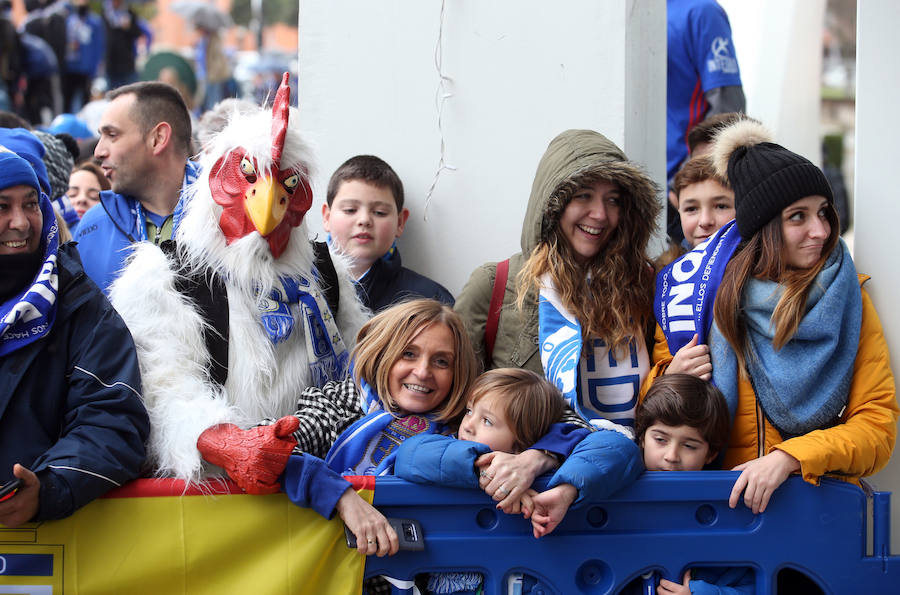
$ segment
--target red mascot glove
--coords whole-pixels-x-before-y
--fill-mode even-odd
[[[263,426],[242,430],[233,424],[219,424],[206,429],[200,436],[197,442],[197,447],[204,459],[225,469],[231,479],[249,494],[271,494],[279,491],[278,478],[286,467],[288,459],[297,442],[291,435],[299,426],[299,420],[292,416],[286,416],[269,426]]]

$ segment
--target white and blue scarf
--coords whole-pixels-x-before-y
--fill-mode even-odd
[[[43,220],[41,235],[41,244],[44,248],[44,257],[42,265],[33,283],[18,294],[0,305],[0,358],[22,347],[47,335],[50,331],[56,316],[58,292],[58,271],[57,267],[58,249],[58,229],[53,208],[48,197],[42,191],[39,203]]]
[[[343,475],[373,475],[380,476],[392,474],[397,448],[405,439],[418,434],[446,433],[447,425],[435,421],[428,416],[414,414],[398,417],[383,409],[377,394],[364,380],[360,379],[360,406],[367,414],[347,428],[338,438],[325,457],[325,462],[331,469]]]
[[[698,344],[705,344],[713,321],[713,307],[715,296],[727,264],[741,239],[733,219],[705,241],[686,254],[672,262],[657,275],[654,303],[654,313],[657,321],[665,335],[670,352],[673,356],[681,347],[690,342],[694,334],[698,334]]]
[[[303,276],[292,278],[280,277],[281,287],[274,288],[268,297],[259,297],[257,301],[261,322],[271,342],[275,345],[285,340],[291,335],[294,325],[294,317],[291,311],[291,304],[298,304],[299,317],[303,324],[311,375],[310,386],[324,386],[325,382],[341,380],[346,376],[349,359],[349,354],[322,292]]]
[[[541,280],[538,305],[540,355],[545,375],[560,391],[569,405],[578,415],[592,423],[596,420],[606,419],[632,427],[641,383],[649,368],[646,346],[642,335],[633,339],[622,359],[599,338],[592,341],[593,351],[582,358],[582,335],[580,323],[565,309],[549,275],[545,274]]]
[[[185,168],[185,173],[180,194],[179,200],[176,205],[172,217],[172,239],[174,237],[184,213],[184,211],[187,201],[185,198],[187,196],[186,189],[195,182],[201,172],[200,166],[196,162],[188,161]],[[145,222],[146,216],[140,202],[136,200],[133,200],[131,212],[134,217],[136,222],[135,226],[138,234],[137,241],[148,241],[148,237]]]
[[[748,372],[757,398],[766,416],[785,439],[837,424],[847,403],[859,341],[862,316],[862,297],[856,270],[846,246],[841,240],[814,281],[806,305],[806,311],[794,336],[778,351],[772,345],[775,330],[770,318],[785,288],[774,282],[750,278],[744,287],[741,306],[747,330],[748,350],[746,357]],[[737,359],[729,343],[714,324],[709,342],[713,367],[713,381],[725,396],[732,419],[736,411],[738,396],[738,374]]]

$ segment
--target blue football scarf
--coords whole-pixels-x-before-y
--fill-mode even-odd
[[[713,307],[715,296],[727,264],[741,240],[735,222],[731,221],[721,228],[712,236],[689,252],[665,267],[657,276],[654,303],[654,313],[657,321],[665,335],[670,352],[673,356],[679,349],[691,341],[694,334],[698,334],[698,344],[705,344],[713,319]]]
[[[185,168],[185,173],[179,199],[173,212],[172,231],[172,239],[174,237],[184,213],[187,200],[185,200],[187,188],[194,183],[201,173],[200,166],[196,163],[192,161],[188,161]],[[138,235],[137,241],[148,241],[145,220],[146,216],[140,202],[136,200],[133,200],[132,214],[135,218],[135,225]]]
[[[847,403],[859,341],[862,315],[862,299],[856,270],[846,246],[841,240],[814,281],[806,305],[806,311],[794,336],[777,352],[772,345],[775,330],[770,318],[785,288],[774,282],[750,278],[744,288],[741,305],[746,325],[749,351],[746,356],[748,371],[757,398],[766,416],[785,439],[835,425]],[[738,400],[738,370],[737,359],[729,343],[714,324],[710,336],[710,346],[713,369],[713,381],[724,394],[733,420]]]
[[[633,424],[633,414],[624,417],[621,412],[633,411],[646,367],[642,373],[639,361],[647,361],[646,347],[642,338],[634,339],[621,360],[598,339],[592,342],[595,352],[587,355],[592,362],[587,362],[586,370],[590,369],[590,363],[597,364],[597,355],[605,358],[597,377],[589,380],[587,388],[579,384],[579,368],[582,358],[582,333],[580,323],[566,310],[548,275],[544,275],[541,280],[538,305],[539,331],[539,346],[542,364],[546,378],[558,388],[568,404],[579,416],[595,425],[601,424],[604,417],[616,417],[613,412],[620,412],[619,419],[611,419],[612,422],[629,425]],[[616,391],[614,387],[625,388],[624,401],[621,391]],[[590,394],[580,394],[585,390]]]
[[[291,311],[291,304],[298,304],[299,317],[303,324],[311,375],[310,386],[324,386],[325,382],[342,380],[346,376],[349,359],[349,354],[322,292],[313,288],[311,281],[301,276],[294,278],[280,277],[281,287],[274,288],[268,297],[259,297],[257,301],[261,322],[271,342],[275,345],[285,340],[291,335],[294,325],[294,317]]]
[[[397,448],[405,439],[418,434],[446,433],[447,426],[424,415],[413,414],[401,417],[397,417],[381,408],[380,400],[374,390],[364,381],[360,380],[361,402],[372,403],[377,401],[378,405],[363,405],[363,410],[369,413],[348,427],[338,438],[325,457],[326,464],[333,470],[344,475],[374,475],[379,476],[392,474]]]
[[[57,310],[58,274],[57,264],[58,244],[58,229],[53,208],[48,197],[42,192],[39,202],[43,220],[41,235],[41,244],[44,248],[44,257],[42,265],[33,283],[19,294],[8,300],[0,306],[0,358],[22,347],[47,335],[51,330]]]

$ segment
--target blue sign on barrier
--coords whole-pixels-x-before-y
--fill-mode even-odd
[[[0,552],[0,575],[9,576],[37,576],[48,577],[53,575],[53,554],[10,554]]]

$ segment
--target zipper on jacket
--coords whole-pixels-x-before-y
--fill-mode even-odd
[[[764,456],[765,446],[765,432],[764,419],[758,399],[755,402],[757,426],[757,435],[758,447],[757,458],[760,458]]]

